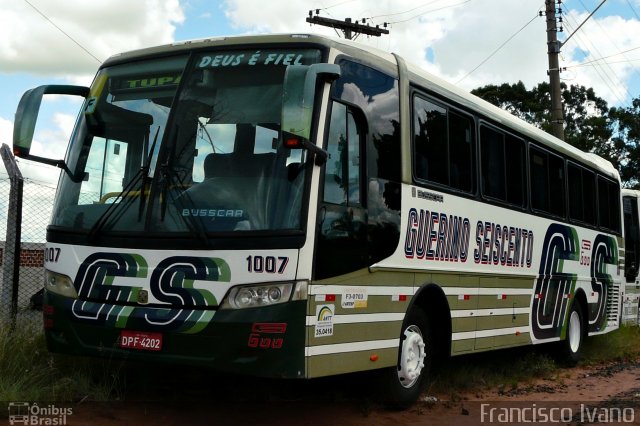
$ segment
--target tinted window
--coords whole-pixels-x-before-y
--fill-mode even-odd
[[[334,103],[332,111],[327,148],[329,155],[326,165],[324,199],[328,203],[348,205],[360,205],[360,136],[353,117],[344,105],[339,103]]]
[[[365,110],[368,128],[361,131],[368,133],[366,140],[367,144],[367,175],[372,178],[379,178],[399,182],[401,174],[399,121],[399,101],[397,80],[393,77],[367,66],[345,60],[338,60],[341,70],[341,77],[334,83],[332,96],[342,100],[347,103],[357,105],[361,111]]]
[[[593,225],[596,225],[595,190],[595,174],[583,168],[569,162],[567,172],[568,176],[569,216],[571,219]]]
[[[598,202],[599,224],[601,227],[615,232],[619,232],[620,226],[620,190],[619,185],[602,177],[598,176]]]
[[[564,216],[565,208],[564,164],[562,158],[544,150],[531,146],[529,153],[530,157],[531,191],[531,200],[533,209],[559,216]]]
[[[436,183],[467,192],[472,192],[473,136],[473,122],[470,118],[463,116],[444,107],[419,97],[415,97],[413,108],[414,172],[417,179]]]
[[[483,195],[492,198],[507,202],[522,208],[525,204],[525,191],[524,142],[520,139],[486,126],[482,126],[480,132],[482,183]]]

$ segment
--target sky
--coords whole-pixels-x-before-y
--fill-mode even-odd
[[[335,30],[305,23],[309,11],[333,19],[366,19],[372,26],[387,23],[390,34],[379,37],[359,36],[357,42],[401,55],[407,60],[467,90],[490,84],[514,83],[521,81],[529,88],[547,79],[546,19],[538,14],[544,10],[544,0],[272,0],[137,0],[0,0],[0,143],[11,145],[14,113],[23,91],[42,84],[72,84],[89,85],[101,62],[119,52],[156,45],[214,36],[271,33],[316,33],[339,37]],[[640,0],[608,0],[561,48],[560,65],[567,68],[560,74],[563,82],[591,87],[612,106],[630,106],[632,99],[640,97]],[[34,139],[34,151],[62,159],[80,102],[52,96],[42,108],[43,125],[37,129]],[[559,33],[560,40],[565,40],[603,0],[564,0],[561,6],[563,32]],[[50,167],[21,160],[25,177],[55,184],[59,172]]]

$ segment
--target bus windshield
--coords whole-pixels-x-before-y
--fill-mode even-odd
[[[67,156],[67,163],[74,175],[62,175],[53,215],[52,230],[61,232],[66,228],[95,235],[108,234],[112,236],[137,232],[167,234],[196,233],[200,235],[239,232],[301,230],[306,154],[302,149],[286,149],[281,144],[280,117],[284,73],[288,65],[307,65],[320,61],[320,50],[283,50],[198,52],[191,57],[173,57],[111,66],[102,69],[95,78],[83,113],[79,117]]]

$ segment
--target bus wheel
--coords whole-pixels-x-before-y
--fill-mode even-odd
[[[577,364],[581,357],[585,334],[585,322],[580,303],[574,300],[569,316],[565,341],[560,342],[560,348],[559,353],[561,361],[569,365],[573,366]]]
[[[433,344],[432,333],[429,321],[423,310],[417,307],[413,307],[405,319],[400,338],[398,365],[381,371],[383,377],[381,393],[385,398],[384,402],[392,408],[405,409],[412,405],[419,397],[424,387],[431,365],[433,350]]]

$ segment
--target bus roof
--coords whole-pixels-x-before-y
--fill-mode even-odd
[[[608,175],[614,179],[619,181],[619,173],[608,160],[591,153],[586,153],[553,136],[496,106],[420,68],[414,64],[407,62],[408,76],[411,83],[418,84],[440,96],[478,113],[487,119],[500,123],[524,136],[555,150]],[[384,69],[394,68],[397,76],[397,65],[395,55],[348,40],[317,35],[300,33],[296,34],[255,35],[243,36],[225,36],[184,41],[126,52],[114,55],[105,61],[102,67],[124,62],[162,55],[168,55],[199,49],[226,46],[242,46],[266,44],[299,43],[334,48],[345,53],[365,60],[373,64],[377,64]]]
[[[640,190],[630,189],[626,188],[622,188],[621,191],[622,196],[631,196],[635,197],[640,198]]]

